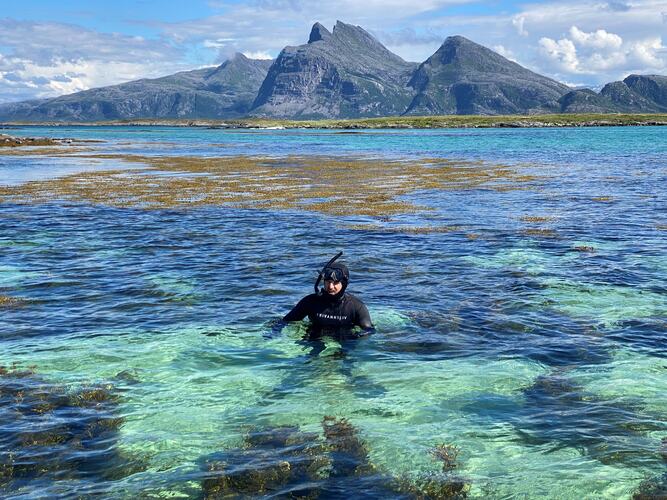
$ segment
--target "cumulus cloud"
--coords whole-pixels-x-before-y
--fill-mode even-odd
[[[543,56],[558,66],[560,70],[574,74],[593,74],[612,71],[623,72],[634,71],[661,70],[667,69],[667,62],[663,57],[664,48],[660,37],[651,37],[641,40],[626,42],[618,35],[601,29],[591,32],[585,32],[573,25],[569,31],[570,38],[563,38],[557,41],[547,37],[540,38],[539,44]]]
[[[575,45],[571,40],[565,38],[557,41],[547,37],[544,37],[539,40],[539,45],[541,48],[544,55],[555,63],[559,65],[561,69],[567,72],[579,72],[579,62]]]
[[[587,33],[581,30],[576,26],[572,26],[569,33],[573,41],[583,47],[591,47],[595,49],[610,50],[616,50],[620,48],[623,42],[621,37],[613,33],[609,33],[603,29],[599,29],[595,32]]]
[[[4,53],[0,55],[0,102],[49,97],[127,81],[140,78],[160,76],[189,68],[181,59],[185,51],[163,40],[147,40],[141,37],[109,33],[101,33],[74,25],[58,23],[41,23],[0,19],[0,29]]]

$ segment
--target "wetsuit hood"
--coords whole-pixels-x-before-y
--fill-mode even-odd
[[[323,269],[323,274],[324,280],[330,280],[339,281],[343,284],[341,291],[334,295],[330,295],[326,291],[322,290],[322,296],[332,302],[336,302],[342,299],[343,295],[344,295],[349,282],[349,272],[348,267],[341,263],[332,263]]]

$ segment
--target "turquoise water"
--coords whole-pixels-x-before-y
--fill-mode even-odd
[[[483,498],[630,498],[647,478],[661,478],[667,469],[660,453],[662,438],[667,437],[667,234],[666,230],[667,128],[376,131],[349,134],[332,131],[236,131],[166,128],[22,128],[9,134],[105,140],[89,146],[98,152],[162,155],[305,155],[472,160],[508,165],[539,178],[516,191],[473,190],[421,191],[410,197],[435,211],[398,218],[401,224],[459,226],[450,233],[408,234],[349,227],[374,220],[289,211],[240,210],[222,207],[151,211],[55,202],[28,206],[0,204],[0,294],[27,300],[22,306],[0,308],[2,365],[34,366],[40,381],[66,389],[107,383],[119,397],[113,412],[124,420],[107,444],[138,467],[109,474],[102,463],[90,468],[75,463],[66,477],[48,471],[24,480],[0,478],[2,496],[100,495],[112,498],[201,497],[206,457],[242,446],[249,430],[293,425],[322,437],[323,416],[347,418],[365,444],[376,473],[367,480],[344,483],[349,496],[373,496],[374,488],[389,477],[416,479],[442,470],[430,450],[445,442],[460,448],[456,473],[471,485],[467,496]],[[341,248],[352,275],[350,290],[365,301],[378,328],[374,336],[342,344],[326,338],[322,345],[303,340],[305,325],[293,325],[271,338],[269,321],[281,316],[311,288],[316,269]],[[12,184],[84,170],[119,166],[118,161],[93,162],[89,159],[0,156],[0,183]],[[13,411],[18,399],[1,396],[0,465],[6,465],[25,423]],[[67,422],[67,412],[38,418]],[[77,450],[84,463],[98,450]],[[39,450],[32,450],[29,460],[39,463]],[[337,496],[325,487],[321,498]]]

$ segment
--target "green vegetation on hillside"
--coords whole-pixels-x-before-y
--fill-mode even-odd
[[[419,129],[442,128],[509,128],[532,127],[563,127],[667,125],[667,114],[548,114],[544,115],[500,115],[496,116],[462,115],[391,117],[356,119],[302,120],[286,120],[253,118],[229,120],[192,119],[174,120],[152,119],[120,120],[80,123],[75,125],[102,126],[169,126],[231,128],[282,128],[337,129],[355,129],[412,128]],[[5,125],[40,125],[40,123],[12,122]],[[71,125],[71,123],[48,122],[48,125]]]

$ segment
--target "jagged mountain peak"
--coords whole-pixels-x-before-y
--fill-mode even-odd
[[[446,38],[440,47],[426,62],[432,65],[454,65],[458,67],[465,67],[482,71],[488,71],[506,73],[511,73],[521,66],[509,60],[497,53],[460,35],[454,35]]]
[[[331,33],[318,22],[312,27],[308,43],[295,47],[285,47],[274,63],[261,87],[254,103],[252,113],[261,116],[329,117],[334,116],[378,116],[401,113],[410,101],[412,92],[406,85],[417,64],[405,61],[391,52],[363,28],[337,21]]]
[[[408,83],[417,93],[405,114],[495,114],[532,113],[556,110],[559,106],[558,99],[570,90],[567,86],[531,71],[489,49],[462,36],[449,36],[434,54],[421,64]]]
[[[320,22],[316,22],[313,26],[310,33],[308,44],[328,39],[332,35]]]

